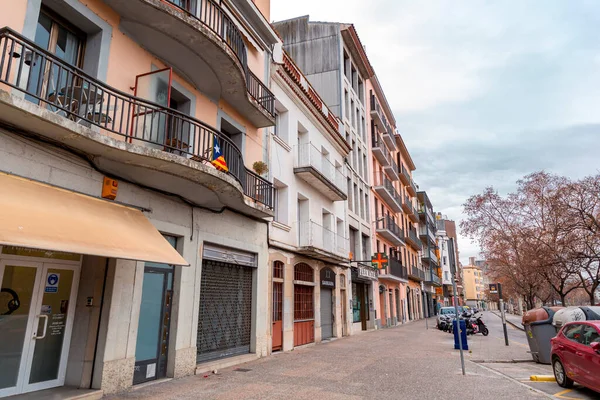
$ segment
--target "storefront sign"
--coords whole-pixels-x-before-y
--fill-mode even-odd
[[[325,268],[321,269],[320,274],[321,286],[324,287],[331,288],[335,288],[335,273],[329,268]]]
[[[46,284],[45,289],[45,293],[57,293],[58,291],[59,280],[60,274],[56,273],[48,273],[47,276]]]
[[[361,266],[359,264],[358,269],[358,276],[361,277],[370,279],[375,280],[377,280],[377,274],[375,269]]]

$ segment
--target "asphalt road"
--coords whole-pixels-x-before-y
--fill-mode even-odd
[[[504,342],[504,336],[501,318],[491,312],[484,312],[484,321],[488,327],[490,331],[490,336],[500,339]],[[528,343],[525,332],[518,329],[507,323],[507,330],[509,345],[514,344],[525,346],[529,349]]]

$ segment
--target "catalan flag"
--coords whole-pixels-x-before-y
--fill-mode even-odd
[[[225,172],[229,171],[226,161],[223,155],[216,135],[215,134],[213,142],[212,159],[212,164],[219,170]]]

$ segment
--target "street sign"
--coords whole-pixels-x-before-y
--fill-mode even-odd
[[[371,263],[374,268],[381,269],[386,268],[388,265],[388,258],[387,254],[378,252],[379,253],[375,253],[371,259]]]
[[[497,294],[498,292],[498,285],[495,283],[491,284],[489,284],[489,290],[490,294]]]

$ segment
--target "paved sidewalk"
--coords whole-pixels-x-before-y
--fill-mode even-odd
[[[507,321],[507,322],[516,328],[521,330],[524,331],[524,328],[522,324],[522,316],[506,313],[505,312],[505,317]],[[501,318],[501,316],[500,311],[492,311],[492,313],[496,315],[500,318]]]
[[[499,332],[492,332],[487,338],[479,335],[471,339],[471,352],[465,352],[467,376],[461,374],[459,352],[453,349],[453,336],[434,328],[434,319],[430,319],[427,331],[423,320],[394,328],[379,330],[271,356],[236,367],[222,370],[216,374],[193,376],[144,387],[109,399],[311,399],[478,399],[483,398],[502,399],[506,398],[515,399],[544,398],[544,395],[470,360],[489,358],[499,360],[525,357],[525,350],[518,346],[505,347],[503,342],[495,337]]]

